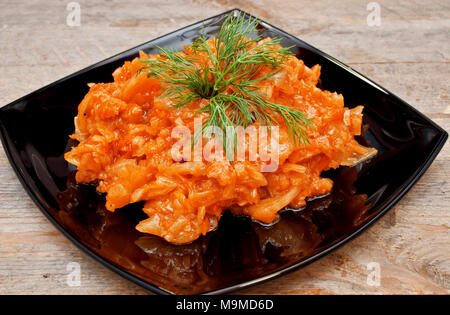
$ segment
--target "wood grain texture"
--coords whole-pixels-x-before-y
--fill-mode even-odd
[[[68,1],[2,1],[0,7],[0,105],[4,105],[29,92],[100,60],[170,31],[232,8],[238,7],[264,19],[343,61],[395,93],[449,131],[450,127],[450,3],[446,1],[377,1],[381,6],[381,27],[369,27],[366,22],[368,1],[354,0],[337,2],[329,0],[312,1],[175,0],[167,1],[115,0],[103,1],[81,0],[81,27],[69,27],[66,23]],[[450,165],[450,144],[447,144],[424,176],[396,207],[360,236],[331,254],[304,268],[276,280],[239,292],[243,294],[351,294],[380,293],[387,294],[450,293]],[[8,162],[4,153],[0,148],[0,294],[147,294],[144,290],[110,271],[81,252],[54,228],[25,193]],[[81,267],[81,287],[69,287],[66,283],[68,262],[78,262]],[[381,269],[381,286],[375,287],[367,285],[368,262],[379,262]]]

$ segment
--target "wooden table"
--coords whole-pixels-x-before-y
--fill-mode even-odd
[[[268,1],[199,0],[145,1],[137,0],[79,1],[81,12],[81,26],[71,28],[66,22],[68,1],[0,1],[0,104],[4,105],[44,85],[121,51],[181,27],[232,8],[238,7],[274,24],[334,56],[389,89],[445,128],[450,131],[450,3],[446,1],[379,1],[382,25],[370,27],[367,22],[369,0],[331,1]],[[450,241],[449,234],[450,182],[450,145],[447,144],[424,176],[397,206],[359,237],[319,261],[279,279],[239,292],[246,294],[274,293],[305,294],[408,293],[450,293]],[[0,150],[0,294],[125,294],[145,294],[144,290],[110,271],[80,251],[55,229],[36,207],[24,191],[10,166],[2,149]],[[81,268],[81,287],[69,287],[66,282],[68,272],[66,268],[69,262],[78,262]],[[370,286],[367,281],[369,272],[366,265],[372,261],[380,264],[381,286]]]

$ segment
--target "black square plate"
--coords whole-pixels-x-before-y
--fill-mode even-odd
[[[342,167],[326,174],[335,181],[332,194],[308,202],[308,206],[301,211],[283,211],[280,222],[270,227],[264,227],[245,218],[224,214],[217,230],[188,245],[171,245],[159,238],[137,232],[134,227],[142,217],[141,204],[130,205],[112,214],[104,210],[105,196],[96,193],[94,186],[75,184],[73,174],[74,168],[65,161],[63,155],[70,147],[67,136],[74,131],[73,119],[77,112],[77,106],[88,91],[88,82],[111,82],[112,72],[126,61],[135,58],[140,50],[156,54],[155,45],[180,49],[201,34],[202,24],[210,35],[219,30],[221,24],[229,14],[244,13],[238,10],[233,10],[186,27],[126,51],[71,75],[36,91],[0,109],[0,124],[2,141],[11,164],[24,187],[39,208],[56,227],[78,247],[124,277],[153,292],[185,294],[202,293],[224,293],[262,282],[298,268],[324,255],[354,237],[392,207],[417,181],[430,165],[442,147],[448,136],[444,130],[399,98],[344,64],[300,40],[265,22],[261,22],[258,31],[264,36],[281,37],[283,46],[294,46],[293,52],[310,67],[319,63],[322,67],[321,88],[344,94],[346,106],[364,105],[364,120],[367,130],[357,141],[376,147],[380,153],[372,160],[352,168]]]

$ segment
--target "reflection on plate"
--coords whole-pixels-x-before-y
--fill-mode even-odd
[[[326,247],[348,233],[371,217],[365,194],[355,194],[353,183],[357,177],[357,167],[340,169],[330,175],[336,183],[331,194],[309,201],[307,207],[299,210],[284,210],[278,223],[266,226],[253,222],[247,217],[238,217],[226,212],[220,221],[218,229],[190,244],[184,245],[171,244],[159,237],[139,233],[133,227],[142,218],[141,203],[131,205],[111,213],[105,209],[105,196],[97,193],[94,186],[76,183],[73,172],[68,178],[67,189],[59,193],[57,197],[61,208],[57,217],[60,223],[67,229],[75,232],[77,239],[88,245],[90,249],[130,272],[139,275],[148,281],[175,293],[190,294],[214,290],[251,280],[263,273],[271,273],[282,269],[292,261],[308,257]]]

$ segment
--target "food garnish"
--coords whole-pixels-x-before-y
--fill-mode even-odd
[[[147,64],[140,70],[146,70],[148,75],[155,78],[164,83],[162,97],[169,97],[175,102],[172,106],[178,108],[186,105],[196,100],[209,99],[209,103],[196,111],[209,113],[209,118],[203,123],[203,130],[212,126],[219,126],[225,133],[226,127],[231,126],[236,127],[241,126],[245,128],[257,121],[263,125],[277,125],[280,117],[296,143],[308,143],[307,131],[312,125],[311,121],[298,109],[288,106],[271,102],[261,90],[261,83],[273,79],[285,62],[292,54],[289,47],[280,47],[280,39],[270,38],[258,44],[261,39],[261,35],[257,35],[252,38],[252,34],[257,33],[258,20],[254,18],[246,19],[245,15],[229,15],[223,24],[217,36],[209,42],[203,28],[202,36],[196,39],[189,49],[193,51],[192,56],[159,47],[161,51],[161,58],[141,60]]]

